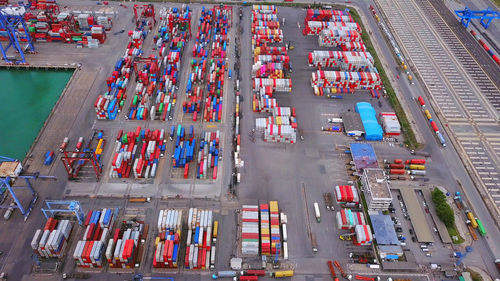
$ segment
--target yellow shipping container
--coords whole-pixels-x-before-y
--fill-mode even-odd
[[[477,228],[478,226],[477,222],[472,212],[468,212],[467,215],[467,216],[470,221],[471,225],[473,228]]]
[[[273,274],[275,278],[291,277],[294,276],[294,271],[292,270],[288,270],[284,271],[278,271],[273,273],[275,274]]]
[[[214,221],[213,228],[213,238],[217,238],[218,228],[218,221]]]
[[[421,165],[411,164],[413,165],[409,165],[409,169],[412,170],[425,170],[425,165]]]
[[[269,229],[267,228],[261,228],[261,235],[269,235]]]
[[[432,119],[432,115],[430,114],[429,110],[425,109],[427,110],[424,111],[426,116],[428,119]]]
[[[155,242],[155,246],[157,246],[160,241],[160,237],[156,237]]]
[[[278,202],[276,201],[270,201],[269,204],[270,212],[278,212]]]

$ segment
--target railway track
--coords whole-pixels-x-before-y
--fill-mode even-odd
[[[414,0],[421,9],[427,16],[443,40],[448,46],[488,100],[497,111],[500,112],[500,68],[484,50],[456,18],[442,0]]]
[[[448,125],[454,136],[461,151],[466,155],[465,162],[473,168],[477,177],[487,189],[493,202],[500,208],[500,175],[497,171],[500,164],[500,131],[497,126],[500,114],[500,69],[475,40],[440,0],[411,0],[407,1],[389,0],[376,0],[386,19],[398,44],[414,66],[436,107],[435,110],[440,112],[443,118],[442,122]],[[432,5],[437,1],[437,9]]]

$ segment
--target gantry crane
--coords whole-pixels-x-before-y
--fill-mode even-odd
[[[55,180],[56,178],[52,176],[41,176],[39,172],[31,174],[21,174],[22,170],[22,166],[20,162],[12,158],[0,156],[0,191],[7,191],[10,193],[4,192],[0,193],[0,208],[13,210],[18,208],[26,221],[34,206],[38,198],[38,193],[34,190],[30,181],[32,179],[48,179]],[[29,202],[27,206],[23,205],[16,191],[20,189],[26,189],[31,193]],[[3,205],[3,203],[7,197],[8,194],[10,194],[15,203],[16,204]],[[25,186],[16,182],[17,179],[24,179],[26,185]]]
[[[46,218],[52,217],[57,214],[73,214],[76,218],[79,224],[83,225],[85,215],[79,201],[70,201],[50,200],[46,200],[46,208],[41,209],[43,213]]]
[[[150,4],[140,5],[136,4],[133,6],[136,23],[136,25],[144,18],[152,18],[154,26],[156,24],[154,4]]]
[[[466,7],[462,10],[455,10],[455,14],[461,19],[461,23],[467,28],[469,24],[472,19],[481,19],[481,23],[485,29],[488,29],[489,25],[493,19],[500,19],[500,13],[496,11],[490,9],[490,7],[489,7],[485,10],[471,10],[467,7]]]
[[[6,47],[0,43],[0,48],[4,61],[8,64],[26,64],[26,60],[24,54],[26,52],[31,53],[35,53],[35,49],[24,18],[26,11],[26,7],[22,6],[15,7],[5,7],[0,10],[0,28],[6,31],[8,39]],[[12,59],[7,53],[11,46],[20,56],[20,60]],[[25,43],[25,45],[21,47],[21,43]]]

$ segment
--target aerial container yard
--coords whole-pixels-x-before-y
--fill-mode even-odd
[[[0,199],[5,227],[0,228],[0,280],[59,280],[64,279],[117,280],[234,280],[309,279],[384,280],[473,279],[479,272],[484,280],[499,278],[498,179],[497,112],[499,28],[495,18],[496,8],[479,15],[460,6],[473,3],[379,0],[368,2],[314,3],[302,0],[267,3],[195,3],[46,0],[0,1],[0,78],[5,86],[0,95],[5,105],[0,130]]]

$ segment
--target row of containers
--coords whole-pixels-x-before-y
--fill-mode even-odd
[[[109,173],[110,178],[128,178],[132,174],[136,179],[141,178],[155,178],[160,159],[164,156],[167,144],[165,140],[167,132],[163,129],[157,130],[144,129],[139,126],[135,131],[126,132],[122,130],[119,131],[116,140],[115,152],[111,164],[112,168]],[[199,143],[197,144],[195,136],[194,127],[191,125],[188,132],[182,125],[176,126],[171,126],[169,134],[170,141],[175,141],[175,147],[172,157],[172,168],[184,168],[184,178],[188,177],[190,163],[196,158],[198,167],[197,165],[196,177],[202,179],[210,178],[217,179],[217,170],[221,156],[219,147],[220,131],[200,133]]]
[[[140,57],[143,52],[141,48],[148,32],[136,30],[137,31],[129,31],[129,40],[124,55],[118,59],[110,76],[106,79],[107,91],[103,94],[98,96],[94,104],[94,108],[98,119],[114,120],[123,107],[127,97],[127,86],[133,74],[133,62],[136,57]]]
[[[105,259],[110,269],[128,269],[140,267],[141,262],[144,251],[144,244],[147,238],[149,226],[142,221],[122,221],[113,229],[118,212],[118,209],[104,209],[89,211],[85,223],[86,228],[82,238],[77,243],[73,255],[74,260],[77,266],[81,268],[103,268]]]
[[[121,130],[117,133],[115,151],[112,160],[109,174],[110,178],[127,178],[132,174],[136,178],[155,178],[160,159],[164,155],[166,147],[165,136],[165,129],[158,130],[142,129],[139,125],[135,131],[128,132]]]
[[[41,229],[36,230],[31,242],[31,247],[35,254],[40,258],[46,259],[49,258],[55,258],[59,259],[64,257],[72,229],[72,222],[68,220],[58,220],[53,218],[49,218],[46,222],[45,226]]]
[[[77,243],[73,254],[73,258],[77,266],[83,268],[102,268],[103,264],[103,255],[108,242],[108,238],[111,234],[115,218],[115,212],[111,209],[105,209],[101,210],[93,210],[89,211],[84,222],[85,230],[82,236]]]
[[[209,210],[194,208],[190,208],[187,214],[187,225],[186,225],[182,210],[168,209],[160,210],[157,224],[158,230],[158,234],[155,240],[155,252],[153,262],[153,268],[177,268],[184,262],[184,268],[193,270],[198,269],[206,269],[215,267],[217,234],[218,230],[218,221],[213,221],[213,212]],[[182,233],[187,226],[187,231],[184,258],[181,257]]]
[[[484,49],[492,58],[496,63],[500,65],[500,59],[493,51],[485,42],[486,41],[482,40],[480,36],[472,29],[471,28],[470,32],[479,43]]]
[[[295,110],[288,107],[280,107],[276,98],[272,96],[274,92],[291,92],[292,88],[292,80],[287,78],[292,70],[292,66],[288,54],[287,47],[279,46],[271,46],[270,44],[283,42],[283,35],[277,14],[277,7],[273,5],[253,5],[252,16],[252,32],[253,36],[252,43],[254,58],[254,62],[252,69],[253,88],[254,92],[252,99],[252,108],[254,112],[263,112],[272,113],[271,117],[256,119],[256,131],[263,132],[264,142],[295,143],[297,140],[297,125],[295,117]]]
[[[296,143],[296,133],[297,125],[295,115],[295,108],[285,107],[267,107],[271,109],[272,116],[264,118],[256,118],[256,132],[264,132],[264,140],[274,142]],[[265,110],[261,112],[269,112]]]
[[[175,7],[160,9],[160,19],[157,31],[153,38],[153,53],[136,61],[134,67],[137,83],[135,89],[134,96],[131,102],[126,119],[131,120],[171,120],[173,117],[173,113],[177,98],[176,91],[180,77],[180,67],[181,59],[185,46],[190,38],[190,24],[192,12],[188,6],[184,5],[180,9]],[[158,54],[154,54],[154,50],[158,50]]]
[[[262,255],[260,256],[282,257],[288,260],[287,225],[287,216],[283,213],[279,214],[278,201],[270,201],[269,204],[265,203],[258,205],[243,205],[241,216],[241,251],[243,255],[252,256]]]
[[[217,173],[219,164],[219,160],[222,160],[222,156],[220,153],[220,132],[219,130],[212,132],[204,131],[200,133],[199,142],[197,145],[193,124],[189,127],[189,131],[179,124],[177,128],[172,125],[169,138],[174,139],[174,130],[175,132],[175,148],[172,157],[172,167],[175,168],[184,169],[183,176],[186,180],[189,176],[189,167],[197,167],[195,172],[198,179],[207,179],[212,178],[213,180],[217,179]],[[191,164],[195,159],[197,166]]]
[[[371,227],[366,223],[365,217],[363,212],[352,211],[351,209],[346,208],[342,208],[336,214],[337,225],[338,229],[347,230],[351,230],[351,233],[347,235],[352,235],[353,244],[357,246],[370,245],[373,239],[373,235],[371,231]],[[345,236],[344,234],[340,236]]]
[[[427,119],[429,122],[429,124],[435,133],[436,136],[438,140],[443,147],[446,147],[446,142],[442,133],[440,132],[438,127],[435,121],[434,121],[430,112],[426,107],[426,105],[425,101],[421,95],[417,99],[420,106]]]
[[[226,64],[227,50],[229,43],[228,34],[231,26],[232,18],[232,7],[228,6],[220,6],[216,5],[209,9],[203,6],[198,23],[198,27],[195,39],[195,44],[193,48],[193,58],[190,63],[191,71],[188,76],[186,88],[186,99],[182,106],[184,114],[192,114],[192,120],[196,121],[200,118],[207,122],[220,122],[222,119],[222,111],[223,93],[225,77],[228,67]]]
[[[148,91],[152,94],[154,92],[156,83],[161,84],[158,78],[162,60],[152,54],[147,57],[143,57],[144,52],[142,48],[144,41],[151,30],[155,22],[154,18],[142,19],[135,29],[128,32],[129,41],[123,56],[117,60],[114,69],[111,74],[106,80],[107,90],[104,94],[98,96],[94,104],[94,108],[98,119],[111,120],[115,120],[125,104],[127,97],[127,85],[133,77],[134,70],[136,74],[135,78],[138,83],[135,87],[134,98],[131,103],[131,109],[127,117],[129,119],[140,119],[144,120],[148,118],[148,108],[144,106],[139,110],[137,103],[147,102],[139,97],[135,93],[139,92],[143,93]],[[160,48],[160,55],[164,56],[166,53],[166,48]],[[175,76],[177,72],[171,71],[171,75]],[[154,80],[155,84],[150,85],[150,80]],[[166,97],[163,97],[164,102]]]
[[[371,90],[372,96],[379,97],[377,90],[382,89],[382,82],[377,70],[374,65],[374,60],[371,54],[367,52],[361,37],[361,28],[352,18],[348,11],[332,10],[320,10],[308,9],[305,16],[303,35],[319,35],[318,40],[319,46],[341,49],[338,51],[324,51],[316,50],[309,53],[308,58],[309,66],[320,69],[312,73],[311,80],[311,86],[315,95],[319,96],[336,97],[340,94],[353,93],[358,89]]]
[[[342,207],[352,207],[356,208],[359,207],[360,198],[359,195],[358,191],[356,187],[351,185],[337,185],[335,188],[336,200],[338,204]]]
[[[388,174],[393,175],[401,175],[408,174],[414,176],[426,176],[426,159],[411,159],[404,161],[404,163],[402,159],[395,159],[392,164],[388,160],[384,160],[385,167],[387,170]]]

